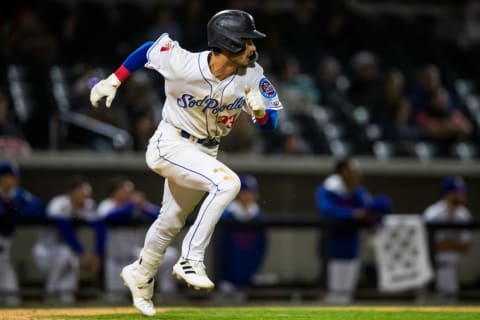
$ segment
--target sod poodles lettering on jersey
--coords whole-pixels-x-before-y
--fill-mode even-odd
[[[208,51],[193,53],[181,48],[178,42],[171,40],[167,34],[163,34],[148,51],[146,67],[158,71],[165,78],[165,87],[166,99],[162,113],[163,119],[172,125],[185,130],[199,138],[226,136],[229,133],[242,110],[253,116],[245,104],[245,87],[254,88],[260,91],[264,99],[266,109],[281,109],[282,105],[275,89],[268,79],[264,76],[262,67],[256,63],[253,67],[246,68],[243,72],[238,72],[223,80],[216,79],[208,65]]]

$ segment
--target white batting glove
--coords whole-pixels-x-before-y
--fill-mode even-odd
[[[106,107],[110,107],[113,100],[116,94],[116,92],[121,83],[119,79],[112,73],[109,77],[100,81],[92,87],[90,95],[90,99],[91,103],[94,107],[98,107],[98,103],[102,98],[106,97]]]
[[[245,94],[247,107],[252,111],[255,117],[260,119],[264,117],[265,115],[265,107],[262,96],[261,95],[258,90],[253,90],[253,91],[247,86],[245,86]]]

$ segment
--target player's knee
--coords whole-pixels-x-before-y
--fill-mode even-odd
[[[164,168],[165,162],[166,161],[162,161],[162,158],[158,155],[158,151],[149,148],[146,153],[146,158],[145,156],[146,163],[149,168],[156,173],[163,176],[162,172],[162,168]]]
[[[240,179],[237,175],[232,173],[227,176],[226,175],[220,184],[219,182],[219,189],[223,192],[228,193],[231,197],[232,199],[237,195],[240,190],[241,182],[240,184]]]

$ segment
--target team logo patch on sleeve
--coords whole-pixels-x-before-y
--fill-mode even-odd
[[[271,83],[268,79],[264,77],[264,78],[261,79],[259,83],[259,90],[264,97],[270,99],[274,98],[277,94],[275,89]]]

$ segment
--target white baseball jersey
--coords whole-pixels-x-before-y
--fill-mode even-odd
[[[86,221],[91,222],[98,220],[99,218],[96,211],[94,199],[88,199],[85,203],[84,208],[77,209],[73,209],[68,194],[63,194],[55,197],[48,203],[46,211],[47,217],[57,219],[55,218],[67,219],[69,220],[75,218]],[[40,244],[46,246],[50,246],[57,242],[59,238],[56,232],[51,232],[51,230],[47,230],[40,235],[39,242]]]
[[[246,68],[243,72],[238,72],[223,80],[219,80],[211,73],[208,63],[208,56],[210,51],[205,51],[193,53],[181,48],[178,42],[172,40],[165,32],[158,39],[147,52],[147,62],[145,67],[158,71],[165,78],[165,90],[166,98],[162,113],[163,119],[173,126],[184,130],[198,138],[219,137],[227,135],[232,128],[242,109],[253,117],[252,113],[245,105],[245,85],[254,90],[259,90],[264,98],[266,109],[281,109],[282,105],[275,89],[268,79],[263,74],[263,68],[256,62],[254,67]]]
[[[95,207],[95,203],[93,199],[87,199],[83,208],[75,209],[73,208],[70,200],[68,195],[65,194],[54,197],[49,203],[47,207],[47,216],[51,218],[63,218],[68,219],[77,218],[86,221],[91,222],[99,219]]]
[[[100,202],[100,203],[98,206],[98,215],[102,218],[106,218],[108,215],[117,205],[113,199],[111,198],[107,198]]]
[[[429,206],[425,211],[423,215],[425,221],[430,222],[467,222],[471,220],[471,213],[465,206],[458,206],[453,214],[448,214],[446,202],[444,200],[440,200]],[[470,232],[462,230],[441,230],[436,233],[435,240],[439,241],[446,240],[453,240],[465,242],[469,242],[472,236]],[[459,256],[457,252],[442,252],[437,255],[437,258],[448,261],[454,261],[458,260]]]

